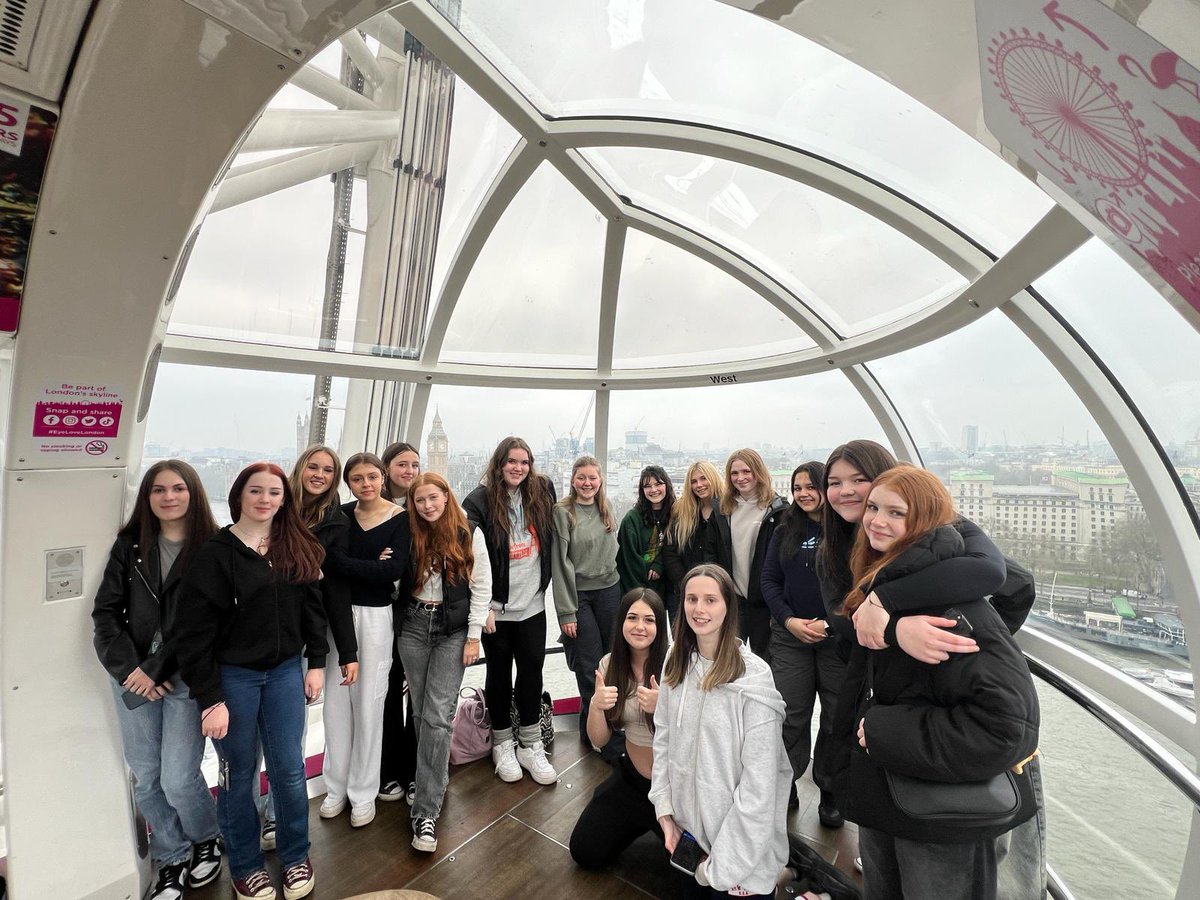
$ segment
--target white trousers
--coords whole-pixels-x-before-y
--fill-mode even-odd
[[[383,711],[392,661],[393,615],[391,607],[352,606],[358,648],[359,676],[356,683],[348,687],[341,686],[340,662],[332,636],[327,660],[325,696],[323,715],[326,745],[323,771],[328,797],[338,800],[346,797],[353,808],[375,802],[380,786],[380,768],[383,732]]]

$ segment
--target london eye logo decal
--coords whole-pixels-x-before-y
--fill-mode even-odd
[[[1200,73],[1096,0],[1010,0],[1004,3],[979,0],[976,5],[981,48],[984,112],[989,128],[1001,142],[1091,211],[1193,306],[1200,310],[1200,105]]]

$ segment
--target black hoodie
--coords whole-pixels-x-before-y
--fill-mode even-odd
[[[219,666],[224,664],[265,671],[305,651],[310,668],[324,667],[328,647],[326,635],[327,623],[318,583],[290,584],[279,578],[266,559],[246,546],[226,527],[196,550],[180,588],[173,641],[184,680],[190,685],[191,695],[203,710],[224,699]]]

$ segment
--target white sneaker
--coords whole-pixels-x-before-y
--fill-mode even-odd
[[[331,796],[328,794],[321,804],[319,810],[319,817],[326,819],[331,819],[336,817],[342,813],[347,805],[347,801],[345,797],[339,799]]]
[[[376,813],[376,808],[374,802],[358,806],[353,807],[351,811],[350,822],[351,826],[356,828],[365,826],[369,824],[374,820]]]
[[[521,767],[518,763],[515,740],[510,740],[493,745],[492,756],[496,773],[501,780],[507,782],[518,782],[523,776]]]
[[[558,773],[549,762],[546,756],[542,741],[537,741],[530,748],[520,747],[516,749],[516,759],[520,766],[528,771],[536,782],[543,785],[554,784],[558,779]]]

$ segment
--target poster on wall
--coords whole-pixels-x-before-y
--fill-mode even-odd
[[[32,436],[38,440],[37,451],[43,454],[102,457],[108,455],[119,432],[123,405],[122,392],[111,385],[86,382],[59,381],[45,385],[34,406]]]
[[[1187,301],[1200,311],[1200,72],[1097,0],[976,0],[985,124],[1005,145],[1100,219]]]
[[[58,115],[0,89],[0,332],[16,332],[19,322],[29,245],[43,178]]]

